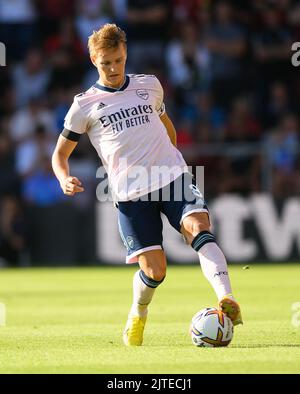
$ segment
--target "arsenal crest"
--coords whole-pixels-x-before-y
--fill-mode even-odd
[[[141,89],[137,90],[136,92],[138,96],[139,97],[144,100],[147,100],[149,98],[149,94],[147,90]]]

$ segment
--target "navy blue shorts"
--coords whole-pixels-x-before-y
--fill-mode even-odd
[[[149,194],[138,200],[121,202],[117,203],[118,211],[118,217],[119,231],[123,242],[127,250],[127,254],[126,263],[134,263],[138,262],[138,257],[141,253],[152,250],[163,249],[162,245],[163,241],[162,234],[162,226],[161,212],[167,217],[171,225],[180,233],[182,221],[185,217],[194,212],[205,212],[209,214],[209,211],[201,193],[196,185],[193,175],[189,173],[184,173],[174,181],[165,187]]]

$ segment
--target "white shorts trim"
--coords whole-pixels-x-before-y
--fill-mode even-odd
[[[152,246],[140,249],[137,251],[131,254],[126,257],[126,264],[129,264],[138,263],[138,255],[144,252],[146,252],[152,250],[162,250],[162,246],[160,245],[156,245]]]
[[[196,209],[186,212],[182,217],[180,221],[180,225],[182,225],[182,223],[185,217],[186,217],[193,213],[198,212],[204,212],[208,214],[209,217],[209,211],[207,209],[201,208],[203,209],[199,208],[197,209]]]

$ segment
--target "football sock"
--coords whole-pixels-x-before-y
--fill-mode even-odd
[[[197,235],[193,241],[191,246],[197,251],[199,256],[201,268],[204,275],[212,286],[217,296],[219,301],[226,295],[230,295],[233,299],[231,286],[228,271],[226,259],[223,253],[215,241],[215,237],[209,231],[203,231]]]
[[[150,278],[141,270],[140,270],[135,273],[133,280],[133,303],[129,313],[129,315],[134,316],[138,316],[142,317],[146,316],[148,312],[147,308],[151,301],[155,291],[156,287],[163,282],[164,278],[160,281],[156,281]]]

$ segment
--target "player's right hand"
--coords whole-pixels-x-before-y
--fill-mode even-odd
[[[63,191],[66,195],[72,196],[77,193],[83,192],[84,190],[81,183],[78,178],[71,176],[67,177],[66,177],[60,184]]]

